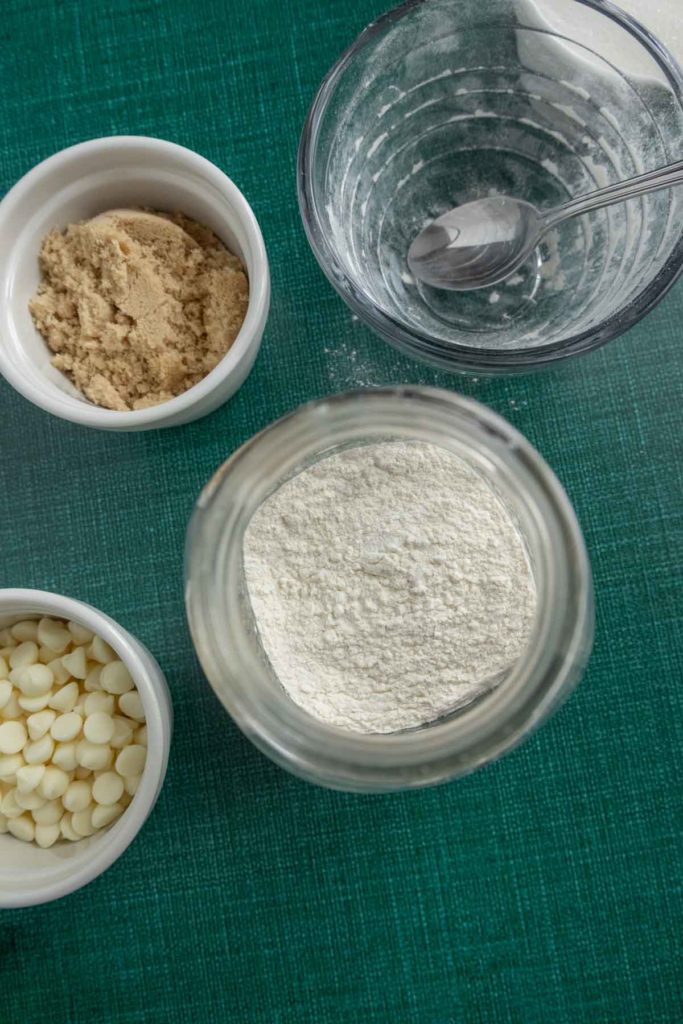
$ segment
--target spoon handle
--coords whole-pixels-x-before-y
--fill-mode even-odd
[[[563,205],[548,212],[543,219],[545,229],[556,223],[578,215],[654,191],[683,183],[683,160],[682,160],[621,182],[617,183],[576,198]]]

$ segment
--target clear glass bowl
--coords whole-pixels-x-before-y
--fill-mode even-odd
[[[247,736],[272,759],[294,773],[321,785],[355,791],[375,791],[424,786],[462,775],[503,755],[537,727],[571,691],[587,660],[593,637],[593,595],[590,569],[580,529],[566,494],[545,462],[525,438],[495,413],[478,403],[449,392],[426,388],[402,388],[350,393],[312,402],[268,427],[240,448],[218,471],[199,497],[189,529],[186,553],[186,607],[195,647],[205,672],[218,697]],[[419,440],[439,445],[465,460],[491,483],[513,516],[526,543],[538,593],[538,612],[527,650],[496,687],[475,702],[420,728],[388,734],[365,734],[341,730],[314,718],[291,700],[277,678],[262,647],[248,595],[243,569],[243,539],[250,519],[266,497],[303,468],[343,448],[388,439]]]
[[[448,369],[490,373],[523,370],[597,347],[631,327],[664,295],[683,268],[683,187],[656,193],[569,221],[548,234],[526,266],[504,284],[468,293],[445,292],[414,281],[404,258],[412,238],[428,221],[461,202],[495,193],[513,194],[544,208],[680,158],[683,133],[683,78],[672,57],[643,27],[605,0],[410,0],[369,26],[331,69],[312,105],[300,143],[298,177],[300,208],[308,238],[325,274],[354,311],[385,339],[409,354]]]

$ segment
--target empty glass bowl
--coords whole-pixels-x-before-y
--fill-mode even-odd
[[[355,312],[384,338],[407,353],[449,369],[494,372],[522,370],[594,348],[630,328],[665,294],[683,267],[683,188],[656,193],[569,221],[548,234],[523,269],[503,284],[463,294],[421,285],[409,273],[405,255],[414,236],[427,222],[460,203],[491,194],[512,194],[544,208],[680,158],[683,133],[683,76],[665,49],[637,22],[602,0],[410,0],[370,25],[332,68],[317,95],[306,122],[299,153],[299,197],[303,220],[312,248],[326,275]]]

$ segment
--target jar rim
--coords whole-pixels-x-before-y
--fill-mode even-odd
[[[304,777],[325,777],[329,786],[340,780],[343,788],[391,787],[393,773],[404,770],[417,778],[417,785],[460,774],[493,759],[520,740],[533,724],[542,720],[576,681],[575,666],[589,650],[592,625],[592,587],[589,563],[578,522],[561,484],[532,445],[502,417],[473,399],[435,388],[406,386],[343,393],[307,403],[273,423],[245,443],[220,468],[201,493],[189,527],[186,551],[186,607],[194,643],[209,682],[238,725],[270,756]],[[503,683],[456,714],[421,729],[387,734],[367,734],[340,729],[316,719],[291,700],[259,654],[255,624],[248,629],[240,612],[243,536],[251,516],[268,494],[314,458],[379,437],[424,440],[439,429],[443,433],[431,441],[458,454],[468,450],[471,464],[488,469],[488,477],[510,497],[510,487],[519,486],[518,514],[529,515],[540,539],[540,581],[545,589],[528,649]]]

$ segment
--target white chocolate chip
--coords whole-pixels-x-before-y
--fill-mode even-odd
[[[115,699],[113,695],[100,691],[90,693],[85,697],[84,706],[85,714],[90,715],[99,712],[103,712],[109,715],[113,715],[115,708]]]
[[[48,618],[42,618],[38,624],[38,629],[37,638],[39,643],[44,646],[50,648],[58,654],[62,654],[73,640],[72,634],[60,623]]]
[[[54,681],[54,675],[48,666],[38,663],[32,665],[19,670],[16,683],[24,696],[29,697],[41,697],[48,693],[52,688]]]
[[[75,743],[58,743],[53,754],[52,759],[53,764],[57,766],[66,772],[72,772],[78,767],[77,752],[77,748]]]
[[[60,799],[54,799],[43,804],[41,808],[36,809],[32,813],[34,820],[37,825],[47,825],[58,824],[64,812],[63,806]]]
[[[61,660],[64,667],[75,679],[84,680],[88,673],[85,651],[83,647],[78,647],[69,654],[64,655]]]
[[[107,664],[116,660],[117,656],[114,650],[99,636],[94,636],[93,640],[88,649],[87,654],[89,658],[102,664]]]
[[[39,793],[47,800],[51,801],[56,800],[63,796],[66,792],[71,783],[70,775],[65,771],[60,768],[50,764],[45,770],[45,774],[40,782],[38,789]]]
[[[80,715],[73,711],[58,716],[52,724],[50,731],[51,735],[56,741],[63,742],[69,742],[77,738],[81,732],[83,725],[83,720]]]
[[[5,794],[0,805],[0,812],[8,819],[16,818],[22,814],[22,809],[18,804],[16,800],[16,790],[14,787]]]
[[[11,720],[21,717],[22,713],[22,709],[18,701],[20,694],[15,690],[13,690],[12,694],[6,704],[0,711],[0,719]]]
[[[124,791],[124,785],[122,777],[115,772],[110,771],[99,774],[96,778],[92,786],[92,795],[97,804],[110,805],[117,803],[120,799]]]
[[[8,824],[9,820],[0,812],[0,834],[4,834],[9,831]]]
[[[4,783],[12,786],[16,784],[16,774],[19,769],[24,766],[25,762],[22,754],[18,753],[11,755],[0,755],[0,780]]]
[[[28,737],[27,731],[23,723],[18,721],[9,721],[0,725],[0,754],[16,754],[23,749],[27,741]]]
[[[125,777],[140,775],[144,768],[147,752],[145,747],[136,744],[132,744],[122,749],[115,761],[116,772]]]
[[[76,704],[79,696],[79,688],[77,682],[69,682],[60,689],[53,693],[49,701],[49,707],[61,712],[66,713],[72,710]]]
[[[68,621],[67,627],[72,636],[74,643],[78,645],[88,645],[94,638],[94,633],[86,627],[73,621]]]
[[[38,658],[38,648],[35,642],[31,641],[27,641],[18,645],[12,652],[9,659],[9,664],[12,669],[26,667],[37,662]]]
[[[100,676],[100,682],[103,689],[108,692],[116,695],[120,695],[126,693],[134,688],[134,682],[126,666],[120,661],[113,661],[104,667]]]
[[[86,739],[81,741],[77,744],[76,753],[78,763],[81,767],[92,770],[102,770],[110,766],[112,758],[112,750],[107,744],[96,744]]]
[[[27,793],[36,789],[41,781],[45,772],[45,765],[24,765],[16,772],[16,788],[19,793]]]
[[[53,673],[56,683],[63,685],[69,682],[71,675],[67,668],[63,665],[62,658],[58,657],[47,663],[47,665]]]
[[[84,689],[88,692],[98,692],[102,690],[100,678],[103,667],[100,663],[92,667],[90,667],[84,683]]]
[[[11,632],[11,628],[5,628],[0,631],[0,644],[3,648],[16,646],[16,642]]]
[[[125,792],[131,797],[135,796],[138,789],[141,778],[141,775],[135,775],[124,778],[124,784]]]
[[[47,707],[50,698],[51,692],[39,696],[31,697],[19,695],[17,702],[20,708],[29,714],[32,714],[40,711]]]
[[[72,816],[72,826],[74,831],[81,837],[86,837],[94,834],[95,830],[92,823],[92,808],[88,808],[75,812]]]
[[[75,832],[72,826],[72,814],[67,812],[62,817],[59,824],[61,835],[66,839],[73,842],[81,839],[81,836]]]
[[[60,829],[57,823],[51,824],[36,824],[35,829],[34,838],[37,845],[44,849],[51,847],[58,839],[60,835]]]
[[[133,740],[133,736],[135,723],[119,716],[114,716],[114,722],[115,730],[109,745],[114,749],[121,749]]]
[[[9,675],[9,666],[7,661],[4,657],[0,656],[0,680],[4,680],[8,679]]]
[[[92,798],[92,790],[90,784],[86,781],[73,781],[68,786],[62,798],[62,802],[65,809],[71,812],[77,812],[85,809],[90,805]]]
[[[91,820],[92,826],[96,829],[101,829],[105,827],[121,815],[124,809],[121,803],[115,803],[110,805],[97,805],[92,809]]]
[[[147,747],[148,741],[147,726],[143,724],[134,734],[134,742],[139,745]]]
[[[30,739],[35,741],[39,739],[49,731],[56,718],[56,711],[47,708],[29,716],[26,722]]]
[[[15,798],[16,802],[23,810],[32,811],[41,808],[47,801],[36,791],[22,792],[17,788],[15,791]]]
[[[112,738],[114,734],[114,723],[111,716],[103,712],[95,712],[87,717],[83,726],[84,735],[91,743],[102,744],[107,744]]]
[[[146,720],[143,704],[140,696],[137,690],[132,690],[121,695],[118,702],[120,711],[126,716],[139,722]]]
[[[38,639],[38,623],[34,620],[23,620],[14,624],[10,629],[11,637],[19,643],[30,641],[36,642]]]
[[[54,749],[54,742],[51,735],[47,734],[37,741],[27,743],[23,750],[23,755],[27,764],[43,764],[47,762],[51,759]]]
[[[27,842],[33,841],[35,834],[35,826],[33,820],[29,814],[24,814],[14,818],[8,822],[8,831],[18,839]]]

